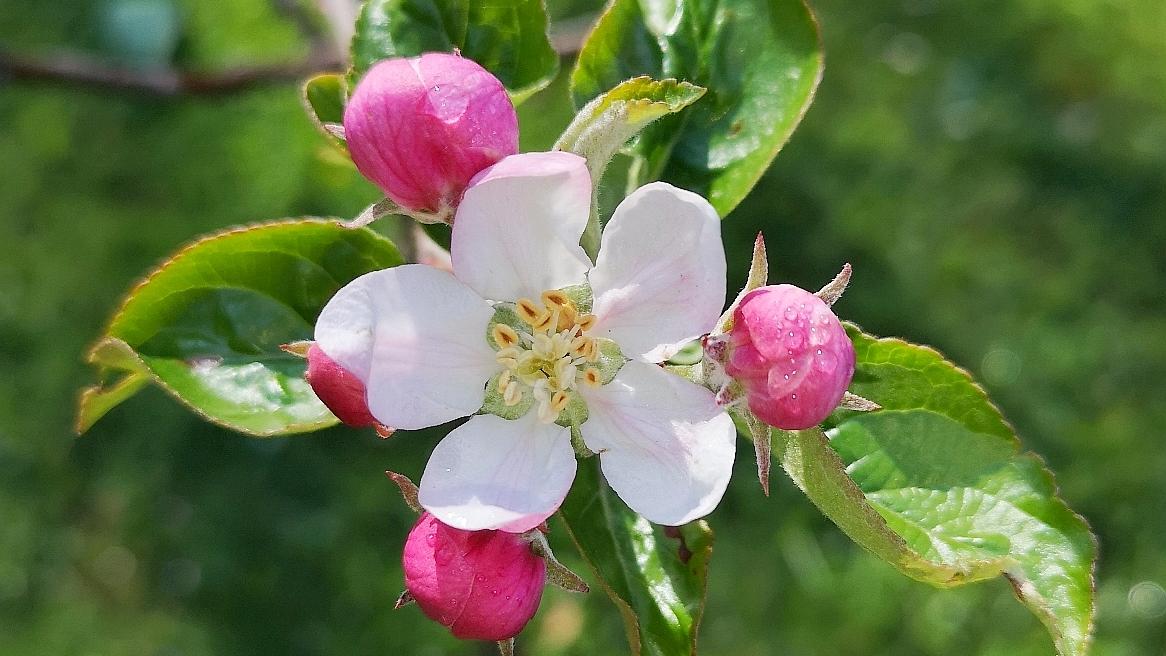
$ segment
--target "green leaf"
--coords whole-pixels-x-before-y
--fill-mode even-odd
[[[648,124],[666,115],[678,112],[702,97],[706,91],[702,87],[670,79],[659,81],[642,76],[625,81],[588,103],[576,116],[555,144],[553,149],[575,153],[586,158],[595,196],[608,163],[618,150]],[[590,220],[581,239],[583,247],[593,259],[598,250],[601,231],[597,203],[593,200]]]
[[[313,323],[324,304],[343,285],[362,274],[400,264],[403,260],[392,243],[372,231],[347,229],[332,221],[308,219],[279,222],[229,230],[197,241],[178,252],[130,292],[105,334],[89,352],[88,361],[97,367],[101,383],[82,392],[78,410],[77,430],[83,433],[105,413],[151,381],[209,421],[250,435],[265,436],[312,431],[337,422],[303,378],[305,360],[281,351],[279,345],[311,338]]]
[[[723,218],[747,195],[791,134],[810,103],[821,76],[823,62],[818,27],[803,0],[612,0],[581,50],[570,82],[576,105],[580,107],[627,78],[640,75],[685,80],[709,89],[707,96],[685,113],[663,119],[643,130],[635,150],[637,158],[629,183],[634,186],[659,178],[706,196]]]
[[[475,2],[468,0],[368,0],[362,8],[351,45],[352,67],[350,74],[351,87],[378,60],[393,57],[411,57],[427,52],[452,52],[456,49],[494,74],[509,91],[516,104],[546,86],[558,73],[559,59],[547,35],[548,19],[542,0],[493,0],[489,2]]]
[[[649,123],[671,113],[675,113],[690,105],[704,95],[706,89],[692,84],[671,79],[659,81],[646,76],[640,76],[623,82],[588,103],[576,116],[555,144],[554,149],[567,151],[586,157],[594,185],[598,184],[610,159],[630,139]]]
[[[310,79],[303,84],[301,96],[305,109],[319,130],[323,133],[335,144],[346,149],[343,141],[325,127],[327,125],[342,125],[347,96],[347,82],[342,74],[321,74]]]
[[[971,377],[931,349],[894,339],[875,339],[850,326],[848,330],[856,349],[857,367],[850,391],[881,404],[884,410],[871,413],[837,412],[827,435],[818,430],[792,432],[774,431],[774,452],[797,485],[854,540],[911,577],[943,588],[1004,575],[1020,598],[1048,628],[1060,655],[1079,656],[1087,652],[1095,607],[1093,576],[1097,545],[1085,522],[1059,498],[1051,475],[1035,455],[1023,453],[1011,427]]]
[[[580,461],[578,473],[570,493],[558,512],[578,549],[623,617],[633,655],[672,656],[695,653],[697,633],[704,610],[709,558],[712,551],[713,533],[704,521],[693,522],[678,529],[680,539],[672,538],[629,509],[607,486],[600,475],[598,457]]]

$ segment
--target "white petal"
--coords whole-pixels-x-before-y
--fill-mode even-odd
[[[735,428],[729,416],[716,405],[712,392],[652,364],[630,360],[607,386],[580,389],[588,405],[589,418],[581,427],[582,436],[588,448],[600,454],[602,470],[609,484],[627,505],[653,522],[666,525],[679,525],[704,516],[714,509],[723,495],[730,477],[735,453]]]
[[[420,483],[419,501],[424,508],[448,525],[465,530],[499,529],[517,533],[536,527],[557,510],[567,493],[576,473],[576,463],[568,429],[554,424],[545,424],[538,421],[535,412],[529,412],[520,419],[508,420],[492,415],[475,416],[448,434],[435,448],[427,464]]]
[[[622,202],[605,228],[596,265],[588,276],[594,295],[594,314],[599,318],[594,333],[615,340],[627,356],[659,363],[674,354],[681,344],[712,330],[723,308],[726,288],[726,262],[720,234],[720,221],[713,207],[699,195],[657,181],[639,188]]]
[[[451,236],[453,269],[457,277],[486,298],[499,301],[513,301],[523,297],[537,299],[543,291],[583,283],[590,262],[578,242],[589,218],[591,202],[591,182],[584,158],[563,152],[517,154],[506,158],[476,176],[467,189],[457,210]]]
[[[448,273],[423,265],[405,265],[363,275],[342,288],[322,310],[315,329],[315,340],[326,354],[365,383],[370,411],[379,422],[397,429],[413,429],[431,426],[474,413],[482,406],[486,381],[500,369],[485,334],[494,309],[484,300]]]

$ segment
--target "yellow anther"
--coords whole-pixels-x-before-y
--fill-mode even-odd
[[[602,381],[600,373],[598,369],[591,367],[584,370],[582,379],[584,384],[591,387],[599,387]]]
[[[547,331],[553,327],[557,320],[557,313],[544,310],[531,324],[534,331],[544,332]]]
[[[558,391],[551,397],[550,406],[551,410],[556,414],[562,412],[567,406],[570,400],[568,394],[563,391]]]
[[[599,344],[594,338],[583,336],[575,338],[571,345],[571,354],[575,357],[582,358],[591,362],[598,360],[599,354]]]
[[[580,331],[585,332],[591,329],[596,324],[596,316],[592,314],[587,314],[576,317],[575,323],[580,329]]]
[[[561,308],[556,326],[556,330],[561,331],[567,331],[573,328],[577,322],[577,313],[572,305],[568,305]]]
[[[515,381],[511,381],[503,391],[503,401],[506,406],[511,407],[521,402],[522,396],[522,390],[520,385]]]
[[[505,370],[499,377],[497,381],[497,388],[499,392],[504,394],[508,386],[512,379],[512,375],[510,370]]]
[[[512,346],[499,350],[496,354],[496,362],[508,368],[513,368],[517,366],[520,358],[523,353],[517,348]]]
[[[563,292],[556,290],[542,292],[541,299],[545,306],[549,308],[557,307],[562,308],[571,307],[571,302],[569,297]]]
[[[591,339],[590,338],[585,355],[587,361],[591,362],[595,362],[599,360],[600,354],[599,344],[597,340]]]
[[[546,313],[545,309],[531,299],[525,298],[517,300],[515,309],[517,314],[521,320],[533,326]]]
[[[503,323],[497,323],[492,330],[492,338],[499,348],[503,349],[517,345],[519,342],[519,336],[513,328]]]

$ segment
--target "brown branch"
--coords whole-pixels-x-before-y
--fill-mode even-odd
[[[187,94],[194,95],[221,95],[266,85],[297,81],[318,72],[328,70],[342,70],[347,64],[334,57],[312,56],[299,63],[264,66],[246,66],[214,72],[201,72],[166,69],[138,69],[114,65],[76,53],[58,53],[50,56],[28,57],[0,51],[0,79],[7,78],[23,81],[66,84],[104,90],[129,91],[168,96]]]
[[[245,66],[216,71],[190,71],[167,68],[135,68],[109,63],[85,54],[73,52],[58,52],[41,56],[26,56],[0,50],[0,86],[7,80],[86,87],[98,90],[141,93],[164,96],[193,95],[211,96],[228,94],[268,85],[296,82],[322,71],[339,71],[347,68],[344,54],[329,41],[320,23],[321,17],[312,15],[301,3],[294,0],[276,0],[278,9],[294,22],[312,45],[312,53],[302,62],[261,66]],[[594,16],[587,15],[562,21],[553,27],[552,37],[556,50],[561,54],[572,54],[578,51]]]

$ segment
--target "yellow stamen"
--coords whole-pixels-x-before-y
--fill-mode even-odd
[[[595,362],[599,360],[600,354],[599,344],[597,340],[591,339],[588,344],[586,355],[586,359],[590,362]]]
[[[534,326],[541,316],[544,314],[545,310],[534,301],[526,298],[517,300],[515,309],[520,319],[530,325]]]
[[[519,336],[513,328],[503,323],[497,323],[492,330],[492,338],[501,350],[513,346],[519,343]]]
[[[548,308],[557,307],[563,308],[571,306],[570,298],[563,292],[556,290],[542,292],[541,300]]]
[[[520,385],[515,381],[510,381],[510,382],[503,392],[503,401],[506,406],[511,407],[518,404],[522,398],[522,391]]]
[[[600,371],[595,368],[588,368],[583,373],[583,383],[591,387],[599,387],[602,381]]]
[[[570,343],[570,351],[573,356],[578,357],[584,357],[585,351],[588,345],[592,341],[590,338],[583,336],[578,336]]]
[[[579,327],[581,332],[585,332],[591,329],[595,324],[597,319],[595,315],[591,314],[587,314],[576,317],[575,322]]]
[[[512,378],[511,371],[508,369],[499,376],[497,383],[497,388],[499,392],[505,394],[507,388]]]
[[[562,391],[558,391],[552,396],[550,404],[551,410],[557,414],[563,411],[567,406],[570,399],[566,392]]]
[[[508,368],[513,368],[518,365],[519,359],[522,355],[518,348],[513,347],[503,348],[496,353],[496,362]]]
[[[533,329],[536,331],[546,331],[554,325],[557,319],[556,313],[544,310],[531,324]]]

